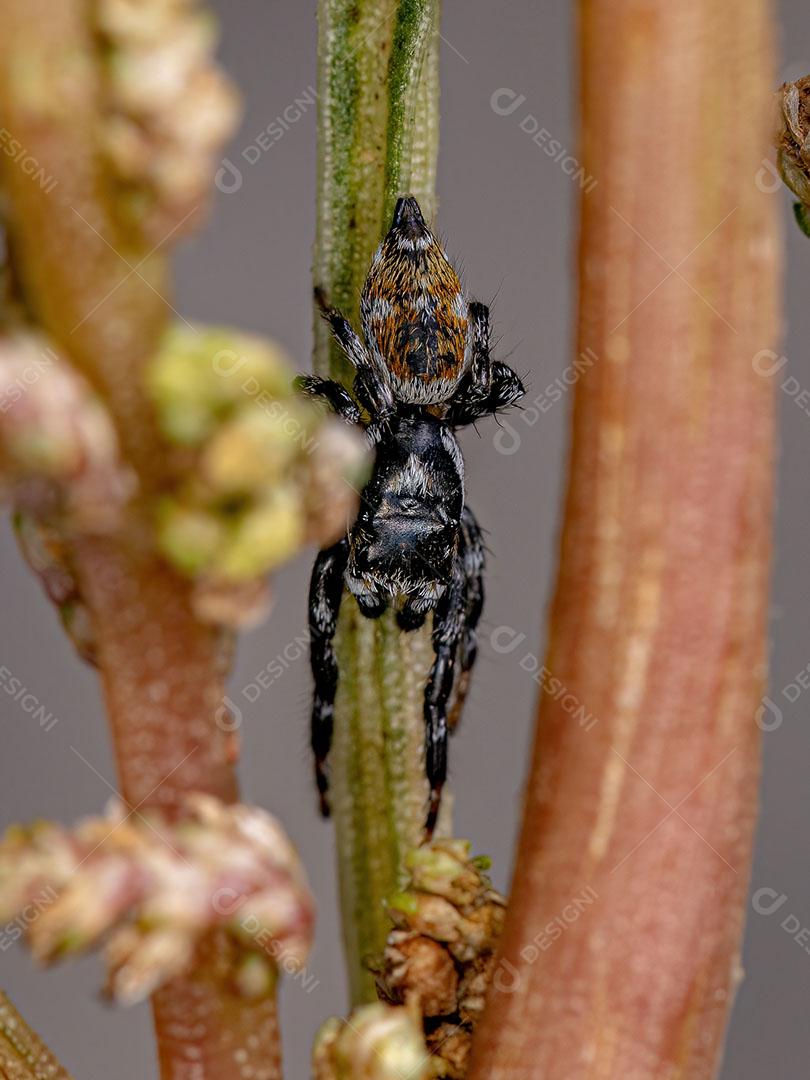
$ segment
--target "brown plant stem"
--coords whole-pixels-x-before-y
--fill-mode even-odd
[[[276,998],[273,994],[254,1001],[247,1001],[226,987],[230,959],[223,938],[216,938],[201,955],[194,976],[173,980],[153,996],[153,1010],[158,1038],[158,1050],[162,1080],[234,1080],[238,1077],[251,1077],[255,1080],[282,1080],[281,1046]]]
[[[102,87],[95,59],[87,5],[73,0],[53,5],[49,0],[7,0],[0,12],[0,95],[4,125],[37,168],[38,178],[31,175],[8,153],[0,161],[13,241],[14,263],[30,312],[102,393],[116,423],[124,451],[144,476],[162,466],[157,440],[152,435],[153,415],[140,391],[140,373],[169,314],[166,298],[167,272],[162,249],[150,253],[116,217],[111,180],[99,164]]]
[[[547,669],[566,691],[543,696],[526,796],[522,831],[500,962],[473,1050],[472,1080],[710,1078],[716,1074],[730,1005],[741,974],[738,956],[755,818],[760,740],[755,714],[763,690],[773,471],[773,386],[756,369],[756,354],[772,346],[778,332],[776,203],[753,182],[769,149],[773,76],[772,5],[766,0],[653,0],[581,0],[579,11],[583,167],[598,183],[581,197],[579,353],[590,348],[598,359],[576,385],[571,466],[558,583],[551,615]]]
[[[7,201],[13,261],[29,311],[96,385],[115,421],[125,455],[137,469],[144,491],[159,484],[166,456],[143,385],[143,367],[154,354],[167,312],[164,258],[160,251],[150,254],[118,221],[98,149],[101,90],[87,5],[77,0],[8,0],[0,15],[0,99],[4,124],[54,185],[38,185],[9,155],[2,155],[2,182]],[[136,511],[125,534],[77,540],[76,563],[98,646],[99,664],[114,742],[121,793],[131,807],[174,806],[185,791],[203,791],[229,801],[236,798],[235,744],[225,724],[217,725],[225,675],[215,631],[198,623],[191,611],[188,586],[153,555]],[[255,1002],[238,998],[222,985],[221,941],[216,941],[191,975],[168,984],[153,999],[163,1080],[230,1080],[244,1065],[266,1080],[281,1076],[274,996]]]
[[[221,711],[227,665],[221,661],[217,631],[200,623],[191,612],[188,586],[150,553],[140,553],[134,544],[102,538],[84,538],[76,544],[84,598],[89,607],[96,632],[99,667],[114,740],[117,768],[124,797],[131,806],[154,805],[173,810],[187,792],[203,791],[226,801],[235,801],[237,792],[234,768],[237,748],[229,719]]]
[[[70,1076],[39,1037],[28,1025],[5,994],[0,990],[0,1079],[5,1080],[71,1080]]]

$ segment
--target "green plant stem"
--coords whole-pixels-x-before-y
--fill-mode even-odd
[[[439,0],[319,0],[319,115],[317,234],[314,255],[314,282],[325,290],[330,301],[355,322],[359,312],[359,296],[373,252],[390,219],[398,194],[415,194],[428,221],[435,215],[435,178],[438,143],[438,52]],[[315,370],[351,382],[352,372],[315,310]]]
[[[435,214],[435,178],[438,143],[438,58],[439,0],[319,0],[319,135],[317,231],[314,258],[314,281],[357,327],[360,292],[374,251],[389,223],[397,196],[414,193],[429,221]],[[431,660],[430,628],[403,636],[390,614],[375,622],[362,618],[353,599],[345,595],[336,642],[340,670],[332,761],[332,804],[336,827],[344,940],[353,1003],[375,1000],[374,986],[364,961],[382,951],[389,924],[383,910],[383,901],[403,883],[402,860],[406,851],[421,842],[427,795],[424,767],[422,693]],[[353,373],[316,312],[314,369],[351,385]],[[447,809],[439,825],[449,827]]]

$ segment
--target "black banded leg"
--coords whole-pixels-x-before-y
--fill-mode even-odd
[[[451,582],[435,609],[432,636],[434,659],[425,690],[424,705],[426,773],[430,789],[429,804],[425,828],[427,840],[432,837],[439,811],[442,790],[447,777],[447,748],[448,736],[447,705],[452,693],[457,655],[465,618],[465,585],[462,559],[460,555],[456,561]]]
[[[348,537],[318,554],[311,577],[309,599],[310,659],[315,686],[311,720],[311,746],[314,754],[315,774],[322,816],[329,816],[328,788],[329,784],[326,764],[332,741],[334,717],[334,704],[338,679],[338,671],[333,642],[337,624],[344,584],[344,574],[348,559],[349,547]]]
[[[484,545],[480,529],[474,515],[469,508],[465,506],[461,522],[462,552],[466,585],[466,617],[459,644],[458,662],[459,666],[454,700],[449,717],[449,727],[452,734],[457,725],[468,693],[472,670],[477,656],[477,626],[483,609],[484,597],[483,577],[485,565]]]
[[[324,399],[332,409],[334,413],[347,422],[356,425],[360,424],[360,411],[356,403],[344,386],[336,381],[311,375],[299,375],[295,381],[295,386],[300,392],[309,396]]]

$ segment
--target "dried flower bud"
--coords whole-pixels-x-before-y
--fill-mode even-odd
[[[459,840],[437,840],[410,853],[405,860],[412,877],[406,889],[389,900],[388,909],[396,928],[389,934],[384,954],[376,970],[378,993],[383,1000],[415,1007],[422,1016],[429,1049],[436,1060],[439,1075],[460,1080],[465,1074],[474,1025],[480,1015],[494,966],[495,951],[503,924],[506,900],[494,890],[484,872],[489,860],[470,857],[470,843]]]
[[[436,1075],[431,1056],[427,1051],[418,1015],[406,1008],[377,1003],[357,1008],[347,1020],[332,1018],[322,1026],[316,1038],[313,1054],[313,1080],[428,1080]]]
[[[163,982],[189,968],[199,942],[217,930],[226,930],[232,945],[232,983],[244,994],[259,995],[272,987],[274,965],[301,966],[308,952],[313,918],[312,902],[298,858],[277,822],[259,808],[227,806],[209,796],[190,796],[184,815],[171,824],[158,811],[132,812],[119,805],[112,806],[105,817],[83,820],[71,831],[49,822],[10,829],[0,845],[0,920],[12,919],[21,909],[33,907],[38,913],[28,921],[27,934],[34,955],[45,963],[90,948],[103,938],[108,972],[107,992],[119,1001],[132,1002],[149,995]]]
[[[57,606],[66,630],[82,658],[94,663],[95,650],[89,614],[82,601],[72,560],[72,541],[78,533],[104,532],[116,527],[135,486],[134,474],[122,463],[113,426],[103,406],[84,379],[38,333],[15,330],[0,340],[0,480],[16,506],[15,525],[22,553],[39,578],[50,600]]]
[[[422,935],[412,935],[404,931],[394,931],[389,935],[385,952],[386,988],[396,1002],[406,1003],[415,1002],[424,1017],[444,1016],[455,1012],[458,1000],[459,976],[453,957],[443,945]]]
[[[238,97],[233,86],[212,61],[217,37],[213,18],[194,0],[167,2],[152,0],[96,0],[96,24],[104,46],[108,112],[103,124],[102,143],[121,187],[120,207],[138,224],[149,243],[163,242],[170,233],[179,236],[192,224],[198,208],[206,202],[214,168],[226,139],[233,133],[239,113]]]
[[[389,900],[388,907],[389,913],[396,927],[410,929],[442,942],[451,943],[461,942],[463,918],[457,908],[445,899],[427,894],[410,891],[404,894],[398,894]]]
[[[367,451],[361,436],[293,391],[292,376],[281,353],[271,344],[254,337],[214,328],[194,332],[184,327],[171,330],[148,374],[148,384],[165,435],[182,450],[183,475],[178,477],[173,490],[162,497],[157,514],[158,543],[165,557],[195,581],[195,606],[200,618],[226,618],[229,625],[241,625],[256,618],[256,605],[246,611],[240,606],[246,589],[254,589],[264,575],[296,553],[304,543],[314,540],[323,547],[338,536],[356,505],[356,485],[364,481]]]
[[[783,181],[797,197],[799,201],[795,208],[798,222],[804,231],[808,232],[808,216],[810,212],[810,75],[794,82],[786,83],[780,88],[781,121],[777,145],[777,161]]]
[[[427,1035],[428,1050],[437,1062],[440,1076],[447,1080],[463,1080],[467,1076],[472,1044],[472,1030],[467,1026],[444,1022]]]

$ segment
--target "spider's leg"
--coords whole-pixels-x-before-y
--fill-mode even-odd
[[[466,617],[466,596],[463,554],[459,553],[455,561],[451,581],[437,605],[434,614],[432,636],[434,659],[425,690],[424,705],[426,772],[430,788],[429,805],[425,829],[427,840],[432,836],[438,815],[442,790],[447,774],[447,748],[448,736],[447,705],[452,692],[458,652]]]
[[[324,399],[338,416],[348,423],[356,425],[360,424],[360,411],[356,403],[344,386],[336,381],[312,375],[299,375],[295,381],[295,386],[300,392],[309,396]]]
[[[311,721],[311,744],[315,759],[315,775],[320,801],[321,814],[329,816],[327,760],[332,741],[335,697],[338,679],[337,663],[333,642],[337,624],[344,584],[344,574],[348,560],[349,544],[348,538],[344,538],[336,544],[318,554],[312,573],[309,598],[310,661],[315,685]]]
[[[458,652],[459,673],[456,681],[455,696],[448,720],[450,731],[454,731],[460,717],[467,695],[472,671],[477,655],[477,626],[482,612],[484,600],[484,587],[483,578],[485,563],[484,546],[479,526],[471,510],[465,506],[461,524],[463,547],[462,553],[466,586],[466,613]]]
[[[338,309],[328,305],[321,289],[315,288],[315,299],[320,309],[322,317],[329,323],[333,335],[356,372],[354,389],[362,405],[372,414],[389,412],[393,410],[394,400],[390,385],[377,369],[366,347],[349,322]]]
[[[492,361],[490,354],[490,338],[489,311],[486,306],[477,302],[471,302],[468,309],[470,332],[472,336],[472,357],[470,369],[450,402],[447,417],[449,423],[454,426],[469,424],[486,415],[496,413],[514,404],[525,392],[521,380],[509,366],[499,361]]]

